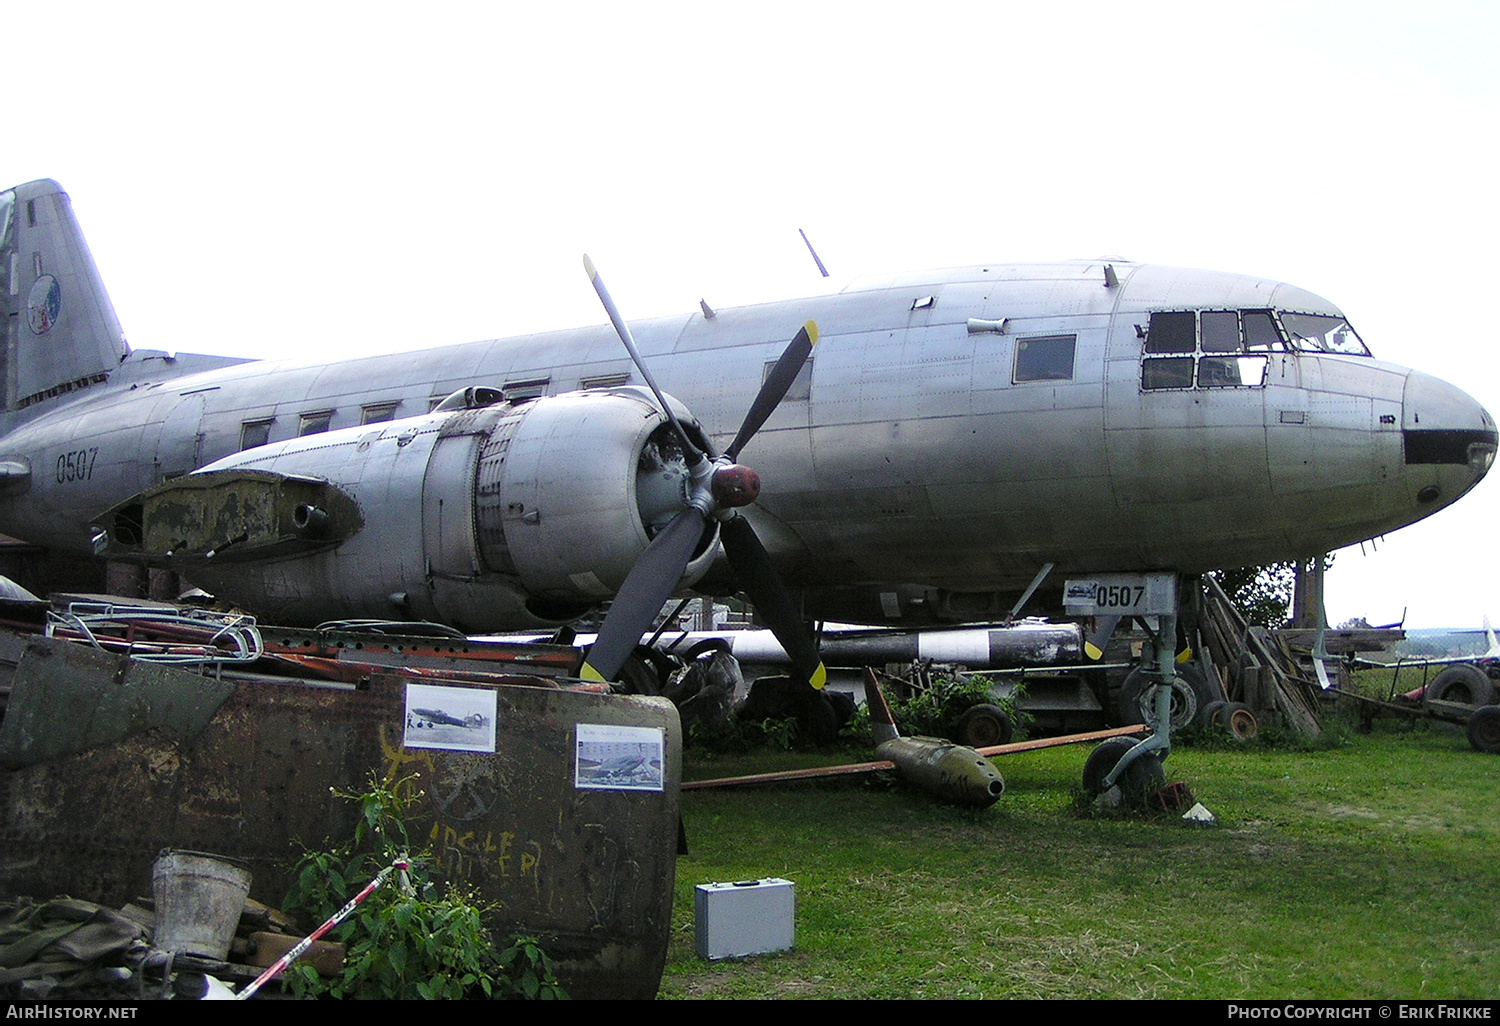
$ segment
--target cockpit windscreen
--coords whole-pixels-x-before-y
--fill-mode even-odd
[[[1283,311],[1280,315],[1282,324],[1286,330],[1293,348],[1303,351],[1317,351],[1349,355],[1370,356],[1370,351],[1344,318],[1330,315],[1299,313]]]

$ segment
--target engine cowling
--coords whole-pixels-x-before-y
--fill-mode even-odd
[[[425,416],[298,438],[239,452],[118,506],[100,518],[108,539],[103,554],[175,567],[187,578],[275,623],[304,624],[351,617],[435,619],[472,633],[568,622],[615,593],[657,530],[686,504],[687,473],[679,441],[647,392],[628,386],[486,405],[450,399]],[[682,581],[690,585],[707,570],[716,546],[711,532],[695,554]],[[707,446],[697,422],[673,399],[675,413],[698,443]]]

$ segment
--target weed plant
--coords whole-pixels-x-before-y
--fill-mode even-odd
[[[369,896],[329,937],[348,946],[344,968],[338,977],[324,981],[310,965],[292,965],[286,979],[298,997],[455,999],[469,997],[548,999],[567,997],[557,982],[550,959],[534,937],[520,937],[502,951],[483,922],[490,909],[472,890],[438,886],[419,853],[413,858],[408,826],[410,780],[387,783],[372,780],[366,793],[339,795],[358,804],[360,813],[352,843],[334,851],[308,851],[298,864],[295,883],[283,906],[289,911],[304,913],[312,924],[324,922],[384,869],[408,861],[411,869],[389,874],[389,882]]]

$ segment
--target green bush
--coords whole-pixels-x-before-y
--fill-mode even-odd
[[[887,697],[898,729],[902,734],[941,737],[954,737],[959,721],[967,711],[977,705],[988,704],[1000,706],[1010,718],[1018,734],[1022,734],[1023,716],[1015,706],[1023,685],[1019,685],[1010,697],[999,699],[992,694],[990,681],[981,676],[933,676],[929,685],[913,684],[909,696],[903,699]]]
[[[453,886],[440,887],[422,857],[408,858],[411,848],[407,820],[413,796],[409,779],[387,784],[372,781],[364,795],[338,795],[358,803],[360,811],[352,844],[330,851],[308,851],[298,864],[295,882],[283,906],[289,911],[303,913],[313,923],[323,923],[379,873],[398,862],[409,862],[411,868],[397,871],[328,936],[348,946],[343,972],[334,979],[324,980],[308,965],[294,965],[287,974],[290,987],[297,996],[326,996],[335,998],[450,999],[471,997],[549,999],[567,997],[557,982],[551,961],[533,937],[522,937],[501,951],[483,921],[493,908],[482,903],[476,893]]]

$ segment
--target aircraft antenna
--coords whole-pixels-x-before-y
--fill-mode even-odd
[[[823,278],[829,277],[829,273],[813,247],[805,232],[799,228],[798,230],[808,250],[815,262]]]

